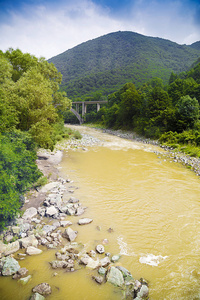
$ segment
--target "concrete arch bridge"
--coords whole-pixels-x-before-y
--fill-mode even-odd
[[[87,105],[92,105],[96,104],[97,106],[97,112],[98,112],[102,104],[106,104],[109,102],[107,101],[86,101],[80,102],[82,101],[75,101],[77,102],[72,102],[72,105],[75,105],[75,109],[71,108],[71,112],[74,113],[74,114],[78,119],[80,123],[80,124],[84,123],[84,118],[83,118],[84,116],[87,112]],[[81,109],[81,115],[80,112],[80,107]]]

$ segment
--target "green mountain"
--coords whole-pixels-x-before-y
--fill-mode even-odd
[[[200,50],[198,47],[198,42],[190,46],[178,44],[164,39],[144,36],[133,32],[115,32],[103,36],[83,43],[54,57],[49,59],[63,75],[62,87],[67,93],[69,97],[74,98],[82,96],[88,96],[100,91],[103,94],[108,94],[117,90],[123,86],[127,82],[134,82],[136,87],[153,77],[160,77],[167,83],[171,72],[178,73],[188,70],[191,66],[200,56]]]
[[[194,48],[195,49],[200,50],[200,41],[196,42],[190,45],[190,47]]]

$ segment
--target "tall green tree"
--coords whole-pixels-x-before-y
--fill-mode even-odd
[[[67,97],[65,92],[59,91],[59,85],[62,79],[62,75],[57,70],[53,64],[50,64],[43,58],[38,59],[34,56],[27,53],[23,53],[18,49],[16,50],[10,49],[4,53],[1,52],[0,59],[0,82],[2,83],[0,91],[0,115],[4,116],[0,124],[0,128],[2,131],[11,130],[15,125],[17,129],[30,132],[37,143],[41,147],[53,149],[55,142],[53,131],[55,130],[55,123],[60,121],[62,117],[62,111],[67,110],[71,108],[71,102]],[[10,114],[5,114],[6,110]],[[2,122],[6,125],[3,127]]]
[[[177,103],[176,108],[177,127],[177,131],[180,132],[181,132],[186,129],[190,129],[194,127],[195,123],[198,121],[199,117],[199,104],[196,98],[192,98],[188,95],[181,97]]]

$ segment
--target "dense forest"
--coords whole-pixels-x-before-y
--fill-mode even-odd
[[[189,71],[178,75],[171,73],[168,84],[165,86],[161,78],[153,78],[137,88],[132,82],[125,84],[122,88],[107,96],[108,104],[103,106],[97,113],[93,110],[89,111],[86,117],[86,122],[98,122],[104,126],[116,129],[120,128],[132,130],[139,134],[148,138],[159,139],[162,143],[166,143],[174,148],[179,148],[191,155],[200,157],[200,118],[199,108],[200,96],[200,64],[198,60]]]
[[[166,85],[172,72],[178,74],[187,71],[200,55],[200,48],[199,41],[189,46],[185,45],[181,45],[164,39],[144,36],[133,32],[119,32],[111,33],[106,35],[84,43],[73,48],[50,59],[49,62],[53,62],[58,70],[63,76],[62,85],[62,89],[66,91],[69,97],[74,100],[75,98],[92,96],[98,92],[106,96],[121,88],[128,82],[134,82],[135,86],[139,87],[153,77],[160,77]]]
[[[4,53],[0,50],[0,229],[4,227],[7,220],[14,218],[23,202],[23,195],[42,175],[38,169],[35,161],[37,157],[36,152],[37,147],[47,148],[52,150],[56,142],[63,137],[69,136],[65,128],[61,111],[71,108],[71,102],[66,96],[65,92],[58,91],[62,76],[57,70],[53,64],[49,64],[44,58],[39,59],[27,53],[23,53],[18,49],[16,50],[10,49]]]

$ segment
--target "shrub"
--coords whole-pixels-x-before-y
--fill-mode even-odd
[[[21,131],[17,131],[4,135],[0,135],[0,229],[4,227],[7,221],[13,218],[18,213],[21,206],[21,195],[25,193],[42,174],[39,170],[35,162],[36,158],[37,158],[36,154],[35,145],[32,139],[29,134],[20,132]]]
[[[79,131],[75,130],[77,131],[74,131],[73,136],[75,139],[81,139],[82,137],[82,136]]]

